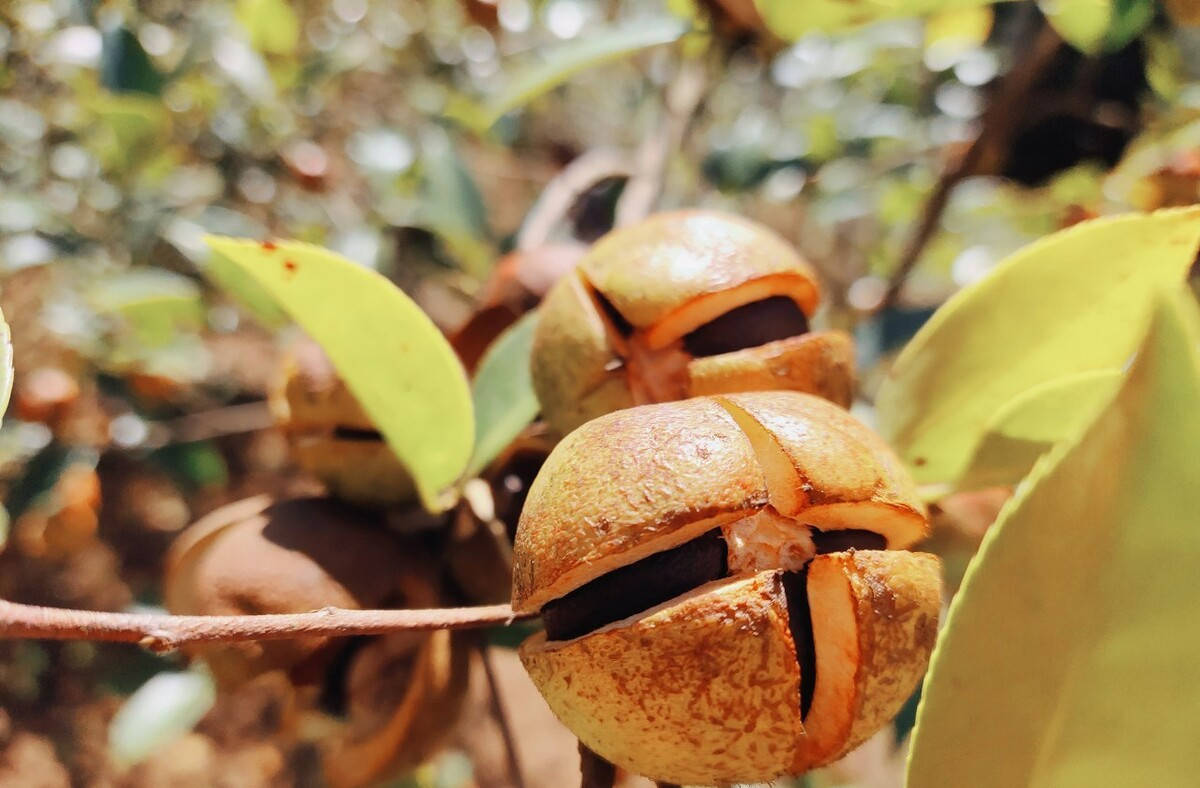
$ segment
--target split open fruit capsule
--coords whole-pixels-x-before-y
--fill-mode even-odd
[[[571,272],[558,281],[542,304],[532,352],[532,378],[545,419],[562,434],[597,416],[622,408],[695,396],[759,390],[792,390],[812,393],[846,406],[852,400],[854,382],[854,346],[848,334],[836,331],[811,332],[809,322],[820,300],[814,271],[787,242],[765,227],[739,217],[716,212],[695,210],[660,214],[602,237]]]
[[[905,550],[927,535],[928,519],[910,478],[881,439],[841,408],[814,396],[792,392],[756,392],[643,406],[607,414],[572,432],[554,449],[530,490],[515,539],[513,607],[520,613],[541,612],[546,630],[525,641],[519,653],[530,675],[554,712],[589,748],[623,768],[663,782],[706,785],[769,781],[831,762],[862,742],[894,716],[924,673],[936,633],[942,592],[937,558]]]
[[[167,608],[177,615],[234,615],[307,612],[329,606],[343,608],[429,608],[443,603],[435,564],[414,542],[391,532],[360,510],[326,498],[302,498],[275,502],[265,495],[218,508],[182,533],[168,555],[164,595]],[[250,679],[274,670],[285,673],[304,710],[306,727],[323,732],[318,743],[325,782],[334,788],[352,788],[412,769],[433,754],[446,740],[454,726],[466,692],[470,650],[461,633],[437,631],[342,639],[314,636],[284,640],[206,645],[188,649],[205,660],[223,691],[233,690]]]
[[[276,420],[287,432],[293,455],[298,465],[321,480],[336,498],[363,505],[386,506],[409,502],[415,499],[415,486],[410,475],[339,375],[319,345],[309,340],[296,344],[285,361],[279,385],[271,393],[270,406]]]

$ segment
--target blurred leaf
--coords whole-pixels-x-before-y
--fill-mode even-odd
[[[24,463],[22,475],[6,489],[4,504],[10,517],[16,520],[31,506],[52,490],[67,468],[76,464],[84,464],[94,468],[99,457],[93,450],[69,446],[56,442],[50,442]]]
[[[0,418],[7,410],[13,382],[12,349],[10,328],[0,312]]]
[[[530,368],[530,359],[537,312],[533,311],[525,315],[499,335],[481,358],[472,386],[472,392],[476,421],[475,450],[466,475],[475,475],[485,467],[535,418],[539,410],[539,404],[533,389]]]
[[[1114,0],[1040,0],[1039,7],[1046,16],[1048,22],[1063,39],[1076,48],[1086,53],[1093,54],[1100,50],[1114,15]]]
[[[936,46],[946,48],[953,52],[962,52],[974,47],[982,46],[986,41],[991,31],[994,18],[993,10],[986,6],[954,8],[933,14],[925,21],[925,43],[926,49]]]
[[[99,122],[93,130],[97,153],[106,166],[118,171],[132,169],[137,162],[155,151],[166,136],[169,120],[165,107],[157,100],[141,95],[115,95],[100,93],[83,100],[88,109],[96,115]]]
[[[429,318],[406,295],[381,275],[322,248],[298,242],[261,243],[213,236],[208,240],[213,249],[237,265],[276,299],[281,307],[322,347],[354,395],[412,475],[424,505],[432,511],[440,511],[450,502],[443,492],[459,478],[471,455],[474,429],[470,392],[466,376],[449,344]]]
[[[1110,399],[1122,379],[1122,372],[1116,368],[1079,373],[1039,384],[1019,394],[995,413],[987,427],[968,468],[958,483],[958,489],[966,489],[1015,484],[1033,467],[1039,457],[1059,441],[1074,438],[1086,427],[1100,407]]]
[[[11,518],[6,508],[0,503],[0,553],[5,549],[9,537],[11,525]]]
[[[270,54],[289,55],[295,52],[300,37],[300,24],[295,12],[286,0],[238,0],[235,12],[236,19],[248,33],[251,45],[261,52]]]
[[[104,87],[115,93],[143,93],[157,96],[161,91],[166,79],[156,68],[135,34],[125,26],[119,26],[105,32],[102,37],[103,44],[100,67],[100,79]]]
[[[478,276],[485,275],[492,260],[492,250],[484,240],[488,234],[486,209],[478,188],[445,131],[437,127],[430,127],[422,133],[422,199],[419,223],[441,239],[451,253],[467,271]]]
[[[212,679],[208,674],[197,671],[163,672],[152,677],[127,699],[114,716],[109,727],[109,742],[110,754],[119,765],[125,767],[136,764],[191,730],[211,708],[216,700],[216,689]]]
[[[209,441],[172,444],[156,450],[149,455],[148,461],[160,467],[183,485],[192,489],[199,489],[207,487],[222,487],[230,483],[229,469],[224,457],[214,444]]]
[[[1137,347],[1139,329],[1151,307],[1153,293],[1164,284],[1179,284],[1193,261],[1200,238],[1200,209],[1193,208],[1142,215],[1129,215],[1086,222],[1044,238],[1002,261],[987,277],[948,300],[899,355],[876,399],[880,427],[922,483],[954,482],[961,475],[990,420],[1003,405],[1033,386],[1080,372],[1121,367]]]
[[[976,5],[989,5],[988,0],[860,0],[854,3],[843,0],[809,0],[803,3],[792,0],[754,0],[756,5],[768,29],[785,40],[794,40],[813,32],[833,32],[847,30],[883,19],[918,16]]]
[[[128,321],[140,343],[152,347],[161,346],[170,342],[180,330],[196,330],[204,325],[204,309],[199,288],[193,280],[166,270],[151,268],[137,268],[101,279],[88,290],[88,300],[97,312],[116,314]]]
[[[1168,35],[1158,34],[1148,34],[1143,40],[1146,47],[1146,57],[1145,76],[1152,89],[1162,98],[1174,102],[1179,96],[1187,70],[1184,63],[1183,55],[1175,39]]]
[[[1200,316],[1188,294],[1162,298],[1125,385],[1078,442],[1063,444],[1042,461],[990,530],[953,603],[926,681],[909,763],[910,788],[951,785],[1004,786],[1190,785],[1200,768],[1194,733],[1195,710],[1200,708],[1200,684],[1194,681],[1200,630],[1193,626],[1196,605],[1195,582],[1200,570],[1200,530],[1194,526],[1200,495],[1195,476],[1196,445],[1200,445]]]
[[[1108,51],[1116,51],[1126,46],[1141,34],[1152,22],[1157,10],[1157,5],[1154,0],[1112,0],[1113,12],[1111,21],[1103,43],[1103,50]]]
[[[524,65],[509,75],[506,89],[483,104],[476,104],[464,98],[447,107],[446,115],[478,133],[484,132],[506,113],[522,106],[566,81],[580,71],[614,60],[626,57],[648,48],[671,43],[679,39],[688,29],[688,24],[676,18],[640,19],[634,24],[591,30],[584,36],[544,50],[539,62]]]

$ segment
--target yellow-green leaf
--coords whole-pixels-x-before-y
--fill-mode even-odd
[[[952,483],[960,477],[989,422],[1004,404],[1036,385],[1081,372],[1122,367],[1135,349],[1155,291],[1182,282],[1200,243],[1200,209],[1190,208],[1143,215],[1130,215],[1085,222],[1042,239],[1006,259],[984,279],[950,298],[901,353],[880,390],[877,406],[880,427],[923,483]]]
[[[507,112],[522,106],[566,81],[580,71],[631,55],[644,49],[675,42],[689,29],[681,19],[666,17],[661,19],[641,20],[634,24],[590,31],[587,35],[546,50],[538,62],[529,63],[515,70],[509,77],[506,88],[482,105],[461,99],[447,108],[446,114],[477,132],[485,131]]]
[[[1161,300],[1133,368],[1115,398],[1077,442],[1064,443],[1042,460],[988,534],[951,608],[926,681],[909,763],[908,788],[944,786],[1063,788],[1102,786],[1180,786],[1194,784],[1200,771],[1200,752],[1195,745],[1195,717],[1200,705],[1200,683],[1195,680],[1200,629],[1193,624],[1200,599],[1200,528],[1195,527],[1200,495],[1196,474],[1196,450],[1200,443],[1200,321],[1192,298],[1181,293]]]
[[[531,350],[537,312],[529,312],[497,337],[481,358],[472,386],[472,393],[476,418],[475,451],[468,470],[468,475],[476,474],[501,452],[538,414],[539,404],[533,389],[530,368]]]
[[[295,12],[286,0],[238,0],[235,13],[237,20],[246,31],[254,48],[263,53],[282,55],[293,54],[299,41],[300,24]]]
[[[425,507],[437,511],[449,503],[446,492],[464,470],[471,455],[474,431],[471,398],[465,373],[444,336],[416,304],[383,276],[320,247],[292,241],[267,244],[230,238],[209,237],[210,247],[238,266],[273,298],[324,350],[343,379],[413,477]]]
[[[813,32],[836,32],[851,29],[882,19],[921,16],[932,13],[972,6],[990,4],[990,0],[858,0],[851,2],[844,0],[755,0],[755,4],[767,27],[776,35],[787,40],[794,40]]]
[[[1017,483],[1033,466],[1039,457],[1057,442],[1075,437],[1088,425],[1098,410],[1111,398],[1122,378],[1121,370],[1110,369],[1084,372],[1040,384],[1020,394],[999,410],[989,424],[968,468],[958,483],[959,490]]]
[[[1100,50],[1113,16],[1113,0],[1039,0],[1039,7],[1046,16],[1048,22],[1061,37],[1073,46],[1086,53],[1094,53]]]

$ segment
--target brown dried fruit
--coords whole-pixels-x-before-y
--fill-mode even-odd
[[[739,217],[704,210],[659,214],[641,223],[614,231],[598,241],[573,272],[552,288],[543,304],[534,343],[532,366],[534,384],[546,420],[562,434],[591,418],[616,409],[707,394],[784,389],[814,393],[845,406],[851,401],[854,385],[852,340],[841,331],[810,332],[808,324],[820,298],[814,272],[792,247],[768,229]]]
[[[925,670],[936,632],[941,592],[937,558],[904,550],[928,534],[928,519],[911,480],[882,440],[843,410],[817,397],[793,392],[760,392],[644,406],[601,416],[568,435],[551,454],[529,493],[515,545],[513,604],[517,612],[542,612],[547,629],[523,644],[520,657],[554,712],[589,748],[622,767],[664,782],[687,784],[761,783],[831,762],[868,737],[896,713]]]
[[[221,507],[182,533],[169,554],[164,595],[168,609],[177,614],[226,615],[303,612],[330,606],[353,609],[370,608],[437,607],[441,601],[435,564],[414,541],[386,530],[379,516],[328,499],[312,498],[273,502],[265,495]],[[409,633],[346,640],[318,637],[201,647],[195,650],[208,663],[222,688],[231,688],[274,669],[286,672],[293,685],[308,689],[305,696],[328,707],[333,716],[314,707],[307,711],[311,727],[321,728],[322,763],[328,782],[336,788],[357,787],[410,768],[432,755],[453,729],[467,686],[469,636],[441,632]]]

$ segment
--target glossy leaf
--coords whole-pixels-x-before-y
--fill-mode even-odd
[[[152,677],[128,698],[114,716],[109,727],[109,746],[112,757],[119,765],[128,766],[139,762],[192,729],[214,704],[216,699],[216,689],[210,675],[196,671],[158,673]]]
[[[156,68],[135,34],[126,26],[118,26],[104,33],[100,69],[100,78],[103,86],[114,93],[126,93],[130,92],[157,95],[162,91],[165,78]]]
[[[858,2],[843,0],[808,0],[802,3],[791,0],[753,0],[767,27],[776,35],[786,40],[794,40],[813,32],[834,32],[852,29],[882,19],[917,16],[976,5],[989,5],[989,0],[884,0],[862,0]]]
[[[537,312],[529,312],[498,336],[481,358],[472,386],[472,394],[476,417],[475,451],[468,470],[468,475],[475,475],[497,456],[537,415],[539,408],[530,373],[530,359]]]
[[[1044,238],[1009,257],[978,283],[961,291],[943,305],[900,354],[878,394],[877,409],[880,428],[924,484],[953,482],[961,476],[988,424],[1006,403],[1034,386],[1081,372],[1122,367],[1135,349],[1154,294],[1161,286],[1181,283],[1200,243],[1200,210],[1193,208],[1142,215],[1129,215],[1086,222]]]
[[[422,500],[429,510],[440,510],[449,503],[445,493],[465,469],[472,450],[474,430],[470,392],[465,373],[443,335],[417,305],[383,276],[325,249],[298,242],[261,243],[212,236],[208,241],[215,251],[239,267],[275,300],[324,350],[343,379],[413,477]]]
[[[966,472],[958,483],[959,489],[966,489],[1015,484],[1033,467],[1039,457],[1057,442],[1075,437],[1088,425],[1097,412],[1112,396],[1123,378],[1120,370],[1110,369],[1085,372],[1040,384],[1022,393],[1000,409],[992,418]]]
[[[539,62],[525,65],[508,76],[507,88],[480,106],[465,100],[448,109],[447,114],[477,132],[487,131],[503,114],[522,106],[566,81],[580,71],[634,54],[645,49],[674,42],[687,31],[688,25],[679,19],[661,18],[637,22],[607,29],[589,30],[587,35],[546,50]]]
[[[1195,526],[1200,497],[1195,471],[1200,432],[1200,318],[1189,295],[1160,300],[1141,351],[1117,396],[1078,441],[1065,443],[1041,461],[988,534],[953,603],[926,681],[909,764],[909,788],[953,785],[1058,788],[1109,785],[1190,785],[1200,770],[1193,723],[1200,704],[1200,683],[1195,682],[1195,655],[1200,649],[1200,628],[1193,626],[1199,597],[1200,531]]]

